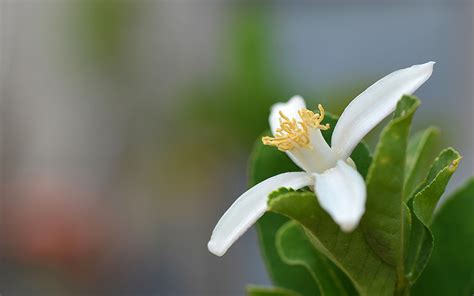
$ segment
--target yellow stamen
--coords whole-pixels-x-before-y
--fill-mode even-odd
[[[324,108],[319,103],[318,108],[320,113],[316,114],[311,111],[306,109],[302,109],[298,111],[301,121],[296,121],[296,119],[290,119],[281,111],[279,112],[280,116],[280,126],[276,131],[274,137],[267,136],[262,138],[263,145],[275,146],[282,151],[289,151],[297,147],[307,148],[311,149],[308,128],[315,128],[323,130],[326,130],[330,127],[329,124],[321,125],[321,123],[324,118]]]

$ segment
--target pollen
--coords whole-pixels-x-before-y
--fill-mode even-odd
[[[294,118],[291,119],[285,115],[281,110],[279,113],[280,126],[276,131],[274,137],[267,136],[262,138],[263,145],[275,146],[281,151],[290,151],[296,147],[307,148],[311,149],[312,147],[310,143],[309,129],[314,128],[324,130],[326,130],[330,127],[329,124],[322,125],[321,122],[323,121],[325,112],[323,106],[318,104],[319,114],[313,112],[305,108],[298,111],[298,114],[301,120],[299,122]]]

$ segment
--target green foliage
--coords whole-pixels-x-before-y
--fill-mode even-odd
[[[412,136],[408,144],[406,162],[405,173],[404,200],[406,201],[414,192],[416,188],[423,180],[426,176],[426,174],[431,162],[435,155],[433,154],[434,150],[433,147],[439,135],[439,129],[432,127],[418,132],[413,136]]]
[[[436,214],[432,225],[432,229],[436,242],[431,259],[422,275],[414,286],[412,295],[430,295],[434,296],[449,295],[473,295],[474,291],[474,221],[471,216],[474,212],[474,178],[470,178],[463,187],[447,199]]]
[[[268,8],[266,4],[255,6],[251,5],[252,9],[244,6],[236,9],[227,22],[228,40],[224,41],[226,51],[225,72],[212,79],[210,85],[197,85],[183,95],[189,97],[189,103],[182,107],[191,124],[203,126],[212,131],[214,135],[220,137],[220,146],[227,144],[230,150],[233,146],[250,145],[257,134],[268,126],[267,115],[271,106],[284,92],[284,81],[280,80],[268,54],[271,50],[271,41],[268,37],[269,22],[264,12]],[[227,136],[232,133],[232,137]]]
[[[341,231],[338,225],[334,223],[330,216],[320,207],[313,192],[288,192],[277,197],[269,201],[270,211],[284,215],[300,223],[310,235],[311,241],[317,250],[328,257],[342,270],[343,270],[352,281],[356,289],[360,295],[393,295],[396,278],[395,271],[379,257],[375,253],[366,242],[363,234],[359,228],[350,233],[345,233]]]
[[[427,179],[428,180],[419,192],[415,196],[413,202],[414,211],[417,217],[426,225],[430,225],[431,223],[435,208],[439,199],[444,191],[449,179],[457,168],[461,157],[458,152],[451,148],[449,148],[441,152],[440,156],[436,159]]]
[[[428,261],[433,247],[433,237],[430,228],[433,213],[436,206],[443,193],[450,178],[456,169],[461,158],[458,152],[450,148],[441,152],[437,159],[435,160],[425,181],[420,187],[414,197],[410,199],[408,203],[412,213],[412,228],[408,248],[408,253],[406,258],[407,266],[407,276],[411,283],[414,283],[420,275]]]
[[[293,291],[281,288],[265,287],[252,286],[248,286],[246,290],[246,292],[247,296],[301,296],[301,295]]]
[[[409,130],[414,113],[419,104],[419,100],[405,95],[399,102],[393,118],[383,131],[377,146],[367,179],[367,193],[366,212],[362,224],[367,241],[375,252],[388,264],[397,268],[399,275],[403,276],[404,247],[405,233],[410,224],[405,222],[406,211],[403,201],[403,194],[406,151]]]
[[[286,289],[300,295],[407,295],[429,260],[433,244],[433,238],[430,228],[432,224],[434,210],[460,160],[460,155],[452,148],[444,149],[427,170],[433,158],[434,144],[439,132],[434,128],[428,128],[409,138],[409,132],[413,116],[419,104],[419,100],[411,96],[404,96],[399,102],[393,117],[381,134],[373,159],[366,145],[362,143],[358,145],[351,156],[361,174],[366,178],[368,195],[365,214],[359,227],[350,233],[344,233],[332,219],[320,206],[315,195],[309,188],[301,190],[281,189],[274,192],[269,196],[269,212],[258,221],[257,227],[262,255],[273,283],[277,287]],[[255,145],[250,164],[250,181],[251,186],[279,173],[301,170],[283,153],[272,147],[264,146],[259,139]],[[439,270],[449,263],[444,254],[453,251],[456,232],[450,236],[450,242],[433,255],[440,256],[435,263],[429,265],[427,272],[433,273],[416,286],[422,289],[430,283],[436,287],[436,282],[429,282],[440,275]],[[466,263],[459,259],[459,265],[452,265],[453,272],[464,273],[463,284],[453,279],[450,284],[461,286],[455,291],[469,291],[474,283],[472,268],[465,270]],[[433,229],[447,237],[443,219],[444,206],[434,221]],[[472,222],[468,223],[469,212],[465,209],[463,217],[457,217],[456,223],[466,222],[463,234],[472,238]],[[331,124],[331,129],[322,132],[328,144],[338,117],[328,114],[324,122]],[[464,256],[472,246],[472,240],[463,244],[463,252]],[[452,203],[462,195],[471,194],[473,189],[466,190],[452,198]],[[452,209],[446,216],[453,220],[457,210]],[[260,293],[281,293],[277,290],[265,290]],[[285,294],[248,294],[253,295],[289,295]],[[473,267],[472,256],[468,262]]]
[[[349,279],[328,259],[316,250],[306,235],[303,228],[294,221],[289,221],[278,230],[276,238],[276,245],[279,254],[283,261],[290,265],[303,266],[311,275],[317,284],[322,295],[354,295],[355,291]]]
[[[272,281],[276,286],[298,291],[302,296],[311,295],[320,295],[318,285],[311,276],[311,274],[303,267],[290,265],[282,261],[275,246],[276,234],[278,230],[283,225],[288,222],[288,218],[272,213],[266,213],[259,221],[256,226],[260,244],[261,253]]]

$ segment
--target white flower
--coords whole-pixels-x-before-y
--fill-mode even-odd
[[[273,191],[282,187],[292,188],[296,190],[308,186],[313,186],[320,205],[344,231],[349,232],[356,228],[365,210],[366,186],[362,176],[358,173],[349,157],[356,146],[370,130],[374,128],[378,123],[395,110],[397,102],[405,94],[412,94],[432,75],[434,61],[396,71],[379,80],[354,99],[345,109],[335,126],[331,141],[331,148],[325,141],[320,131],[330,127],[320,124],[324,117],[324,109],[319,105],[320,115],[307,110],[303,98],[296,95],[286,103],[277,103],[272,107],[269,122],[274,137],[263,137],[263,144],[274,146],[288,155],[305,172],[292,172],[276,175],[256,185],[240,196],[219,220],[208,244],[209,251],[221,257],[233,243],[267,211],[267,197]]]

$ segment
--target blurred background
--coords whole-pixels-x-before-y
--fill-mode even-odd
[[[254,231],[247,232],[222,259],[211,255],[206,246],[214,225],[233,200],[247,188],[246,163],[254,141],[267,126],[267,117],[272,103],[300,94],[313,106],[322,102],[327,110],[339,114],[350,100],[376,80],[397,69],[433,60],[437,62],[433,76],[417,93],[423,103],[416,116],[414,131],[436,124],[442,129],[441,140],[459,150],[464,157],[450,190],[474,173],[474,2],[469,0],[399,1],[392,0],[242,1],[195,0],[115,1],[98,0],[48,1],[0,0],[0,295],[243,295],[245,284],[270,284],[260,257]],[[367,137],[373,148],[379,128]]]

